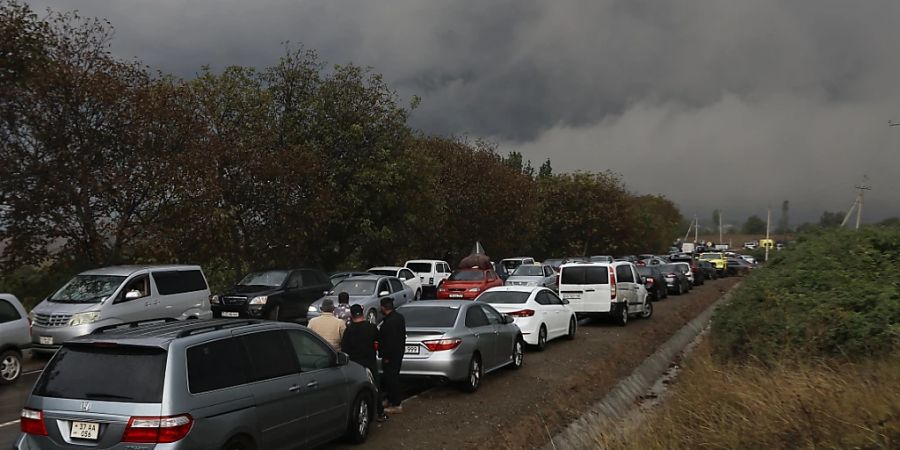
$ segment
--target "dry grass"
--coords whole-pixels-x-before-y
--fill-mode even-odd
[[[713,359],[708,343],[702,343],[690,356],[683,371],[665,401],[642,417],[640,425],[624,428],[621,435],[606,436],[596,432],[597,441],[590,445],[610,449],[766,449],[900,449],[900,356],[882,360],[851,363],[824,362],[804,363],[789,361],[766,365],[759,363],[723,366]]]

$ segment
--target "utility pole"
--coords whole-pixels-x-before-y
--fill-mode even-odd
[[[767,212],[766,232],[766,236],[765,255],[765,261],[768,261],[769,252],[770,244],[769,246],[770,233],[771,211],[771,206],[769,206]]]
[[[698,219],[696,213],[694,218],[695,226],[695,236],[694,243],[696,244],[698,243],[699,225]]]
[[[723,242],[723,237],[722,218],[722,214],[720,211],[718,216],[719,222],[719,242],[717,243],[721,244],[725,242]]]
[[[846,226],[855,208],[856,210],[856,222],[855,229],[858,230],[861,223],[862,211],[865,191],[872,190],[871,186],[867,185],[868,177],[864,175],[863,179],[863,183],[855,186],[858,191],[857,197],[847,212],[844,219],[841,224],[841,227]]]

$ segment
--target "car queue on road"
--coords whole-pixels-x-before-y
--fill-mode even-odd
[[[302,325],[323,313],[343,293],[363,311],[366,320],[376,325],[385,317],[378,305],[388,298],[405,320],[406,342],[399,375],[430,378],[458,384],[465,392],[478,391],[484,376],[505,367],[518,368],[524,364],[526,345],[543,352],[554,338],[575,339],[582,318],[605,319],[624,327],[632,318],[651,319],[654,301],[691,289],[679,283],[691,272],[690,264],[670,262],[667,256],[631,257],[614,260],[564,257],[556,267],[523,257],[503,261],[516,267],[505,284],[490,265],[450,270],[446,261],[417,259],[400,266],[375,267],[372,272],[349,272],[333,285],[326,274],[311,268],[252,272],[223,294],[210,294],[203,271],[197,266],[120,266],[81,273],[31,312],[33,349],[57,353],[48,363],[23,411],[17,449],[154,444],[173,449],[218,448],[231,449],[312,447],[345,435],[351,442],[363,442],[376,415],[380,389],[372,372],[349,361],[346,355]],[[153,360],[155,378],[119,383],[90,383],[84,377],[116,364],[147,364]],[[219,401],[237,408],[224,415],[213,414]],[[291,416],[291,402],[302,402],[303,418]],[[428,285],[438,300],[419,300]],[[3,374],[11,373],[13,365],[4,360]],[[188,382],[184,393],[177,388],[179,379]],[[204,430],[203,445],[196,430]]]

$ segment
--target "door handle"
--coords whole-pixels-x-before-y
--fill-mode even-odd
[[[307,383],[306,387],[309,389],[313,389],[318,387],[318,382],[314,380],[308,383]]]
[[[299,392],[300,390],[300,386],[298,385],[292,385],[289,389],[290,392]]]
[[[593,289],[588,289],[583,292],[595,292],[595,290]]]

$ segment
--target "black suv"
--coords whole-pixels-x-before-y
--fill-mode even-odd
[[[229,290],[224,293],[210,296],[211,307],[215,318],[262,318],[273,320],[305,321],[309,306],[332,289],[332,284],[328,276],[320,270],[312,269],[294,269],[292,270],[271,270],[251,272]]]

